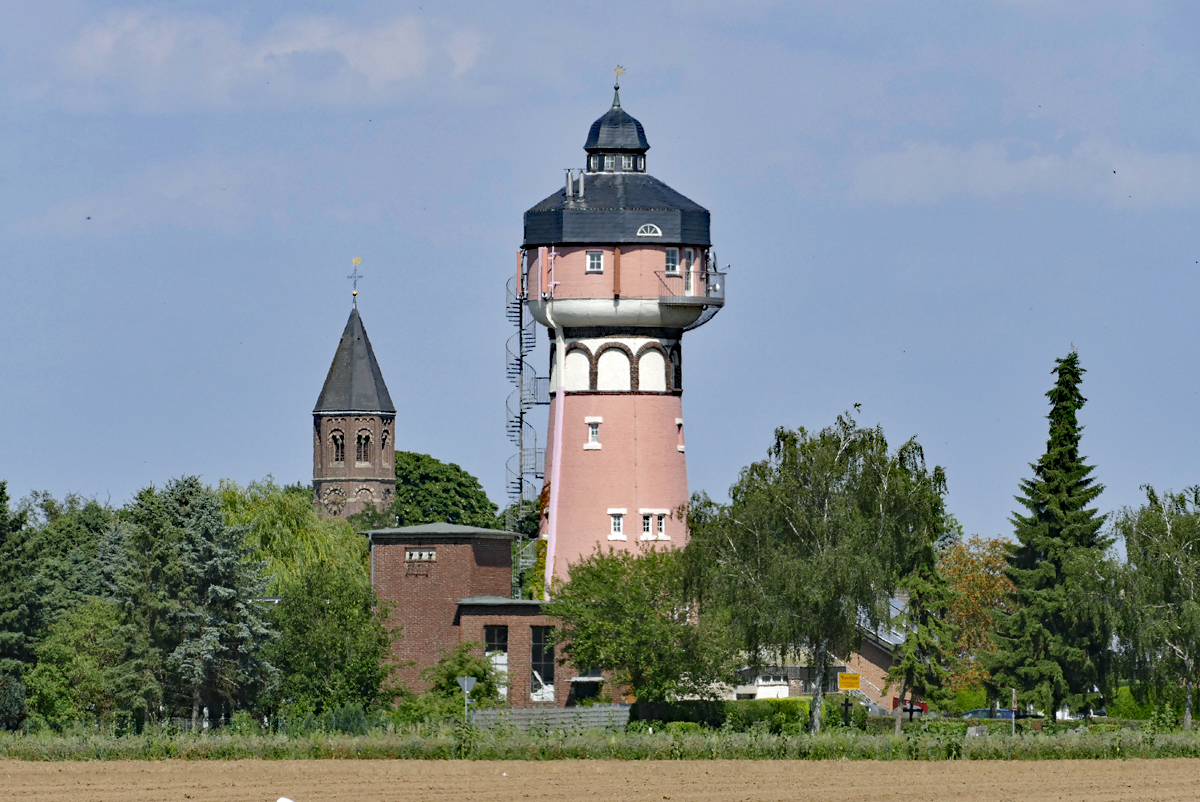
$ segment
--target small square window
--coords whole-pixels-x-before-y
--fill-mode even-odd
[[[651,533],[652,516],[647,514],[646,514],[642,516],[643,518],[643,534],[646,535]]]
[[[625,171],[632,171],[634,167],[634,157],[630,155],[626,155],[622,157],[622,169]]]
[[[589,429],[588,436],[588,443],[599,443],[599,429],[600,423],[592,422],[587,424]]]
[[[612,155],[604,155],[604,169],[607,171],[611,171],[615,169],[615,157]]]
[[[677,275],[679,272],[679,249],[675,248],[666,248],[666,273]]]
[[[603,251],[587,251],[586,273],[603,273]]]
[[[615,535],[619,535],[623,534],[623,514],[615,513],[611,515],[611,534]]]

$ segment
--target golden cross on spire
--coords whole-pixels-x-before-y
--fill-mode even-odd
[[[354,282],[353,283],[352,297],[354,298],[354,307],[357,308],[357,284],[358,280],[364,277],[358,270],[358,266],[361,262],[361,257],[355,257],[351,260],[354,267],[353,272],[346,277]]]

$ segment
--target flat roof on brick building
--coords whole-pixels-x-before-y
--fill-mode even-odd
[[[519,533],[461,525],[437,522],[401,527],[383,528],[363,531],[358,534],[373,536],[400,537],[452,537],[475,538],[510,539],[522,537]]]

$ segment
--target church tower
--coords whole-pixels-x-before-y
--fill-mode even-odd
[[[547,540],[546,587],[599,545],[634,551],[645,541],[680,548],[687,538],[681,513],[688,500],[683,407],[683,333],[709,321],[724,304],[724,281],[711,250],[709,211],[647,174],[648,141],[642,125],[621,108],[618,86],[611,108],[591,125],[584,147],[586,160],[583,170],[568,170],[563,187],[525,213],[519,289],[531,315],[547,328],[551,341],[550,387],[552,396],[544,473],[549,484],[549,503],[541,534]]]
[[[392,504],[395,486],[394,437],[395,410],[356,305],[346,325],[313,414],[314,452],[314,504],[321,514],[344,517],[360,512],[369,507],[382,511]]]

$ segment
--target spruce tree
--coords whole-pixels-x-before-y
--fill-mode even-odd
[[[1106,605],[1106,553],[1112,541],[1101,533],[1105,519],[1092,504],[1104,489],[1091,475],[1095,467],[1086,464],[1079,450],[1081,430],[1076,415],[1086,400],[1078,390],[1084,373],[1075,350],[1055,363],[1056,384],[1047,394],[1051,404],[1048,450],[1033,467],[1034,478],[1022,481],[1017,501],[1027,510],[1012,515],[1017,543],[1009,546],[1007,575],[1016,587],[1013,611],[996,611],[995,650],[982,657],[991,678],[985,683],[993,698],[1006,699],[1009,688],[1016,688],[1020,704],[1032,704],[1053,718],[1063,706],[1086,715],[1103,704],[1102,690],[1108,677],[1112,628]]]
[[[936,701],[949,681],[949,663],[954,644],[954,630],[949,622],[950,594],[947,581],[938,571],[934,547],[938,533],[928,532],[914,548],[912,564],[907,574],[900,579],[899,588],[902,598],[907,597],[904,608],[895,620],[895,624],[905,635],[905,639],[896,650],[894,662],[887,674],[888,687],[897,687],[900,703],[895,710],[895,732],[900,735],[906,694],[911,700]]]

